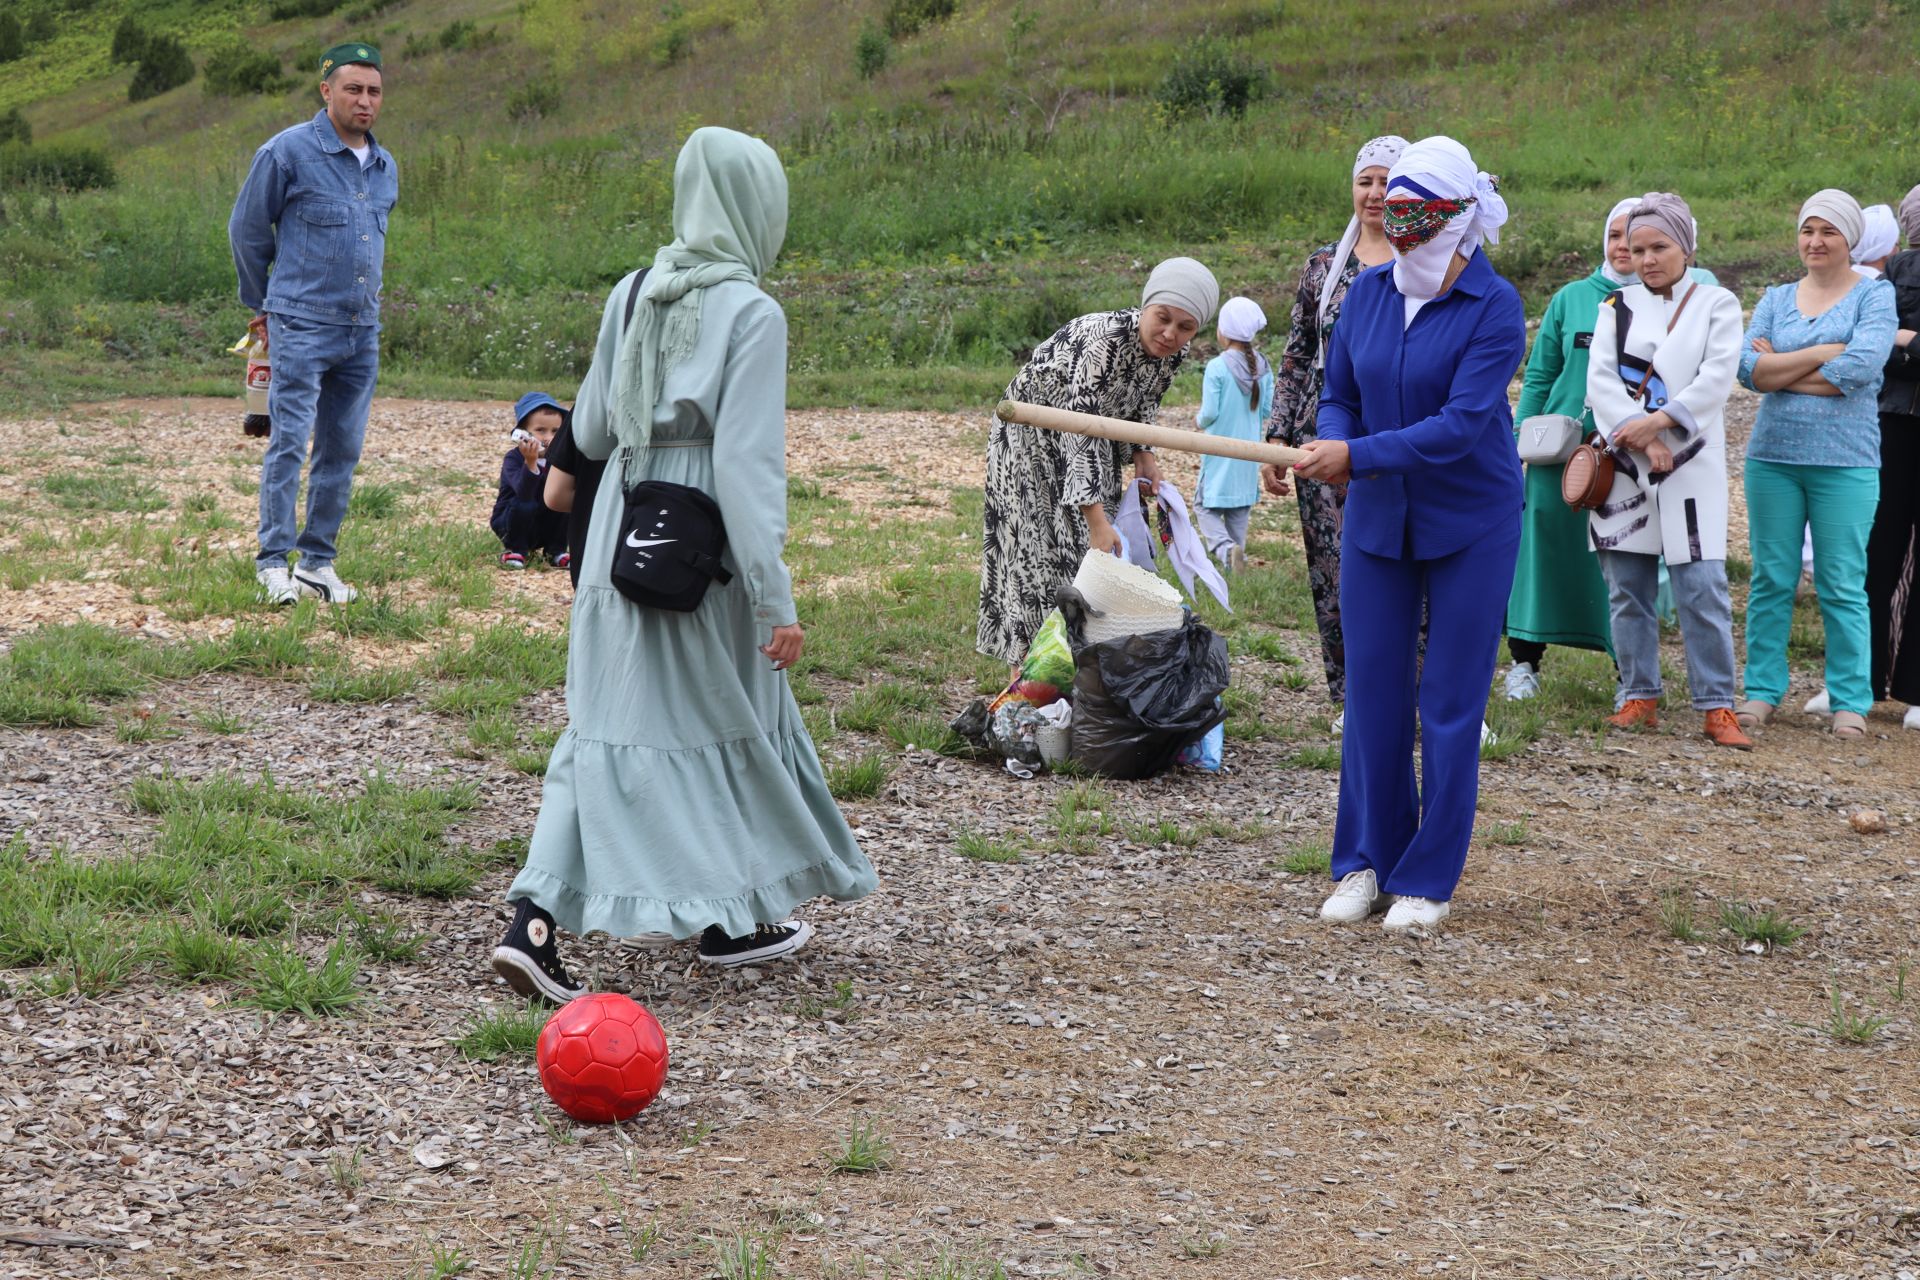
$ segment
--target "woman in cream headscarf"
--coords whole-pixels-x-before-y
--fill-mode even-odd
[[[1508,213],[1495,183],[1456,140],[1435,136],[1409,146],[1389,174],[1384,226],[1395,256],[1391,271],[1365,271],[1352,283],[1328,349],[1317,434],[1294,473],[1325,483],[1351,481],[1344,513],[1341,599],[1350,680],[1331,868],[1339,884],[1320,912],[1328,921],[1355,922],[1385,908],[1387,929],[1435,928],[1447,916],[1473,833],[1483,712],[1519,543],[1522,484],[1506,390],[1525,350],[1525,319],[1518,293],[1494,271],[1480,245],[1495,242]],[[1416,665],[1423,608],[1430,618],[1423,668]],[[1417,724],[1424,764],[1417,787],[1412,759]]]
[[[1112,522],[1124,489],[1124,471],[1131,462],[1142,481],[1158,482],[1158,464],[1150,449],[1043,430],[994,418],[990,429],[985,490],[982,579],[976,642],[979,653],[1019,665],[1061,585],[1071,581],[1088,548],[1117,552],[1121,542]],[[1196,332],[1212,319],[1220,301],[1217,283],[1206,267],[1191,258],[1172,258],[1158,264],[1147,279],[1139,307],[1079,316],[1043,342],[1008,386],[1003,398],[1151,424]]]
[[[591,369],[578,394],[572,428],[578,451],[611,464],[595,503],[572,617],[567,686],[569,725],[553,749],[526,865],[507,892],[516,915],[492,965],[521,994],[560,1003],[583,993],[559,961],[554,926],[621,937],[701,935],[699,956],[709,964],[736,965],[785,954],[807,942],[811,929],[784,916],[798,903],[821,894],[848,901],[872,891],[876,878],[833,801],[784,674],[804,646],[782,553],[786,531],[785,405],[786,323],[780,306],[757,286],[781,248],[787,224],[787,183],[779,159],[764,142],[730,130],[702,127],[683,146],[675,168],[674,242],[660,249],[641,283],[629,274],[607,298]],[[730,583],[715,582],[691,614],[639,607],[613,588],[609,575],[621,536],[625,488],[644,479],[698,487],[716,500],[724,520]]]
[[[1311,253],[1299,276],[1292,312],[1290,336],[1277,368],[1273,409],[1266,438],[1298,448],[1316,438],[1315,419],[1322,386],[1326,344],[1350,285],[1361,270],[1386,264],[1393,256],[1382,226],[1387,174],[1407,145],[1405,138],[1387,134],[1370,140],[1357,151],[1352,168],[1352,213],[1342,238]],[[1303,479],[1298,482],[1301,531],[1330,701],[1337,707],[1345,706],[1346,674],[1339,602],[1341,515],[1346,488]],[[1283,468],[1264,468],[1265,486],[1278,497],[1288,489]],[[1342,728],[1342,718],[1336,715],[1335,732]]]

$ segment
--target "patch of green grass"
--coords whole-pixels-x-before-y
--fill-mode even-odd
[[[1763,911],[1745,904],[1723,901],[1720,910],[1720,923],[1722,928],[1732,933],[1743,942],[1758,943],[1769,949],[1789,947],[1808,932],[1807,928],[1795,924],[1771,908]]]
[[[1280,867],[1290,873],[1300,875],[1330,875],[1330,846],[1323,842],[1316,841],[1301,844],[1289,851],[1280,861]]]
[[[373,637],[392,640],[414,641],[423,639],[446,625],[448,611],[444,603],[425,606],[412,606],[396,602],[393,597],[382,594],[361,598],[350,608],[327,610],[323,616],[323,626],[342,635]]]
[[[1839,986],[1835,983],[1829,986],[1830,1013],[1825,1029],[1830,1036],[1843,1043],[1858,1045],[1868,1044],[1877,1038],[1882,1030],[1894,1020],[1889,1016],[1876,1014],[1870,1015],[1857,1014],[1846,1008]]]
[[[894,1154],[890,1137],[869,1118],[862,1118],[855,1121],[839,1148],[831,1157],[828,1165],[833,1173],[860,1175],[874,1174],[891,1168],[894,1162]]]
[[[248,723],[243,717],[228,711],[222,705],[193,713],[191,718],[196,727],[207,733],[222,736],[234,735],[247,731]]]
[[[426,935],[413,932],[405,920],[388,912],[366,912],[355,907],[348,912],[352,922],[351,935],[353,943],[371,960],[392,963],[410,963],[419,957],[428,939]]]
[[[308,684],[308,692],[316,701],[355,704],[380,704],[396,701],[410,695],[418,685],[418,677],[412,670],[401,667],[378,667],[364,670],[330,669],[315,674]]]
[[[59,471],[45,478],[42,485],[44,491],[57,500],[60,506],[69,511],[132,514],[146,514],[164,509],[168,505],[165,496],[157,486],[136,476],[114,472]]]
[[[1174,820],[1162,818],[1152,821],[1127,824],[1123,830],[1129,841],[1140,845],[1186,848],[1194,848],[1203,838],[1197,829],[1183,826]]]
[[[1341,748],[1338,744],[1313,743],[1296,747],[1290,763],[1298,767],[1335,771],[1340,768]]]
[[[962,856],[975,861],[995,863],[1018,863],[1021,859],[1022,847],[1013,841],[994,837],[984,832],[968,828],[962,828],[956,832],[954,849]]]
[[[1693,886],[1686,884],[1675,884],[1663,887],[1656,897],[1656,913],[1665,932],[1674,939],[1690,943],[1701,943],[1710,939],[1710,933],[1699,928]]]
[[[406,486],[400,484],[362,481],[356,481],[349,499],[348,518],[384,520],[396,515],[400,510]]]
[[[161,944],[165,960],[175,978],[190,983],[233,981],[241,977],[246,969],[240,945],[226,934],[202,927],[188,928],[176,924],[169,927]]]
[[[902,751],[910,748],[933,752],[947,757],[966,757],[971,755],[971,747],[952,729],[947,717],[936,714],[903,714],[888,721],[885,727],[885,737]]]
[[[825,774],[830,793],[838,800],[863,799],[878,795],[892,775],[892,762],[882,754],[868,753],[851,760],[836,760],[826,763]]]
[[[467,1059],[490,1062],[509,1056],[532,1056],[539,1036],[552,1012],[543,1005],[530,1004],[503,1008],[491,1007],[470,1019],[467,1030],[453,1045]]]
[[[515,721],[503,711],[490,711],[475,716],[467,724],[468,747],[473,755],[482,758],[507,750],[516,744],[518,730]]]
[[[1050,818],[1055,831],[1054,848],[1061,853],[1086,854],[1098,851],[1098,838],[1112,834],[1117,827],[1111,811],[1116,807],[1115,795],[1103,784],[1083,780],[1064,790],[1056,802]]]
[[[777,1253],[777,1241],[769,1235],[741,1233],[728,1238],[713,1240],[714,1268],[720,1280],[772,1280],[775,1276],[775,1260]]]
[[[252,977],[246,1001],[270,1012],[293,1012],[312,1018],[342,1013],[360,999],[356,984],[360,963],[352,947],[342,939],[332,943],[318,966],[311,965],[294,946],[276,942],[257,943],[249,959]]]
[[[1523,819],[1516,821],[1490,824],[1486,831],[1486,839],[1495,844],[1509,846],[1525,844],[1530,838],[1530,830],[1527,821]]]
[[[196,905],[199,917],[224,934],[260,938],[280,933],[292,922],[292,909],[284,894],[274,889],[224,886],[209,891]]]
[[[180,732],[174,725],[172,718],[168,713],[155,711],[143,714],[135,713],[117,717],[115,721],[115,739],[127,745],[169,740],[178,737]]]
[[[429,1256],[429,1280],[447,1280],[467,1273],[474,1265],[472,1259],[457,1245],[443,1245],[435,1242]]]
[[[857,732],[874,733],[890,727],[896,722],[909,721],[912,713],[928,711],[933,705],[933,694],[925,688],[883,683],[862,687],[838,712],[836,718],[840,727]]]

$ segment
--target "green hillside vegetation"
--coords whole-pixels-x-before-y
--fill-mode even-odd
[[[790,311],[794,402],[985,407],[1031,345],[1073,313],[1129,302],[1157,256],[1188,251],[1212,265],[1228,290],[1256,296],[1282,331],[1300,258],[1342,228],[1351,151],[1370,135],[1453,132],[1501,179],[1514,216],[1494,260],[1538,308],[1556,285],[1591,268],[1602,212],[1623,192],[1674,188],[1691,198],[1702,226],[1702,260],[1747,297],[1790,271],[1792,212],[1813,188],[1838,184],[1868,201],[1897,199],[1920,175],[1906,142],[1920,110],[1915,0],[1612,5],[1586,0],[1469,0],[1468,4],[1108,0],[700,0],[632,5],[613,0],[20,0],[21,55],[0,64],[0,119],[16,108],[33,141],[0,143],[0,373],[29,405],[111,393],[230,392],[239,370],[224,349],[242,329],[224,224],[253,147],[316,108],[314,56],[341,38],[377,41],[387,58],[389,98],[379,135],[401,164],[402,196],[389,243],[384,389],[397,394],[506,395],[535,383],[567,395],[582,370],[608,286],[669,236],[673,151],[693,126],[726,123],[768,136],[788,163],[794,203],[787,249],[767,284]],[[180,40],[196,72],[188,83],[130,102],[143,63],[113,60],[116,35],[129,18],[143,35]]]

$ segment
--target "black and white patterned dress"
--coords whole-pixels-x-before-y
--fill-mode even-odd
[[[1041,622],[1053,606],[1055,588],[1073,578],[1089,545],[1089,531],[1079,508],[1099,502],[1114,516],[1134,449],[1130,445],[1035,429],[994,419],[990,435],[985,492],[982,581],[977,636],[977,651],[1013,664],[1021,661]],[[1141,345],[1138,308],[1078,316],[1042,343],[1005,391],[1008,399],[1144,423],[1154,422],[1162,399],[1187,353],[1185,348],[1167,359],[1152,358]]]

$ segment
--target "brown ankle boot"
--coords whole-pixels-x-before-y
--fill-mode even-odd
[[[1740,726],[1734,713],[1729,709],[1712,709],[1706,712],[1703,733],[1717,745],[1742,750],[1752,750],[1753,743]]]
[[[1653,699],[1630,699],[1624,703],[1620,710],[1605,721],[1609,726],[1619,729],[1655,729],[1658,725],[1657,711],[1658,703]]]

